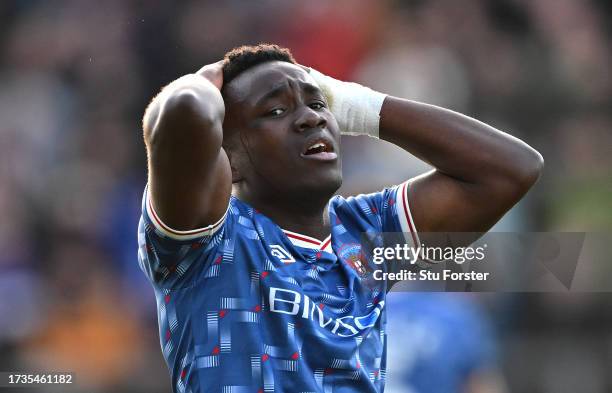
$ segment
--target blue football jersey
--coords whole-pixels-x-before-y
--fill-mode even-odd
[[[161,349],[169,368],[174,392],[383,392],[386,371],[385,300],[387,283],[372,279],[372,271],[382,267],[370,263],[361,243],[361,236],[386,232],[406,232],[406,241],[419,244],[408,205],[408,182],[376,193],[347,198],[334,196],[327,205],[332,233],[323,240],[284,230],[254,208],[232,196],[226,213],[220,221],[205,228],[189,231],[176,231],[165,225],[155,213],[145,190],[138,233],[140,266],[153,286],[157,302]]]

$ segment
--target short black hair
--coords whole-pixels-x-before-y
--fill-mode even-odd
[[[246,45],[235,48],[225,54],[224,58],[223,73],[223,83],[226,84],[230,82],[243,72],[248,69],[262,63],[274,61],[281,61],[296,64],[295,60],[289,49],[273,44],[261,43],[257,45]]]

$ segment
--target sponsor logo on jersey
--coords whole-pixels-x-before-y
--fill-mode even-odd
[[[349,337],[354,336],[365,330],[374,326],[382,312],[384,305],[384,301],[379,302],[368,314],[356,317],[352,315],[348,315],[336,318],[332,317],[325,317],[323,309],[323,305],[313,302],[308,296],[293,290],[274,287],[270,287],[269,298],[269,308],[270,312],[299,316],[304,319],[318,321],[319,326],[340,337]]]

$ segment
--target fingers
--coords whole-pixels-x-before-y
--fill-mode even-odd
[[[205,65],[196,72],[199,73],[203,73],[201,72],[212,71],[222,69],[224,62],[224,60],[221,60],[214,63],[212,63]]]
[[[204,66],[195,73],[207,79],[215,86],[220,90],[223,84],[223,70],[224,60],[221,60],[214,63],[208,64]]]

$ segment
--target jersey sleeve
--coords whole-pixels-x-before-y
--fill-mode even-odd
[[[409,246],[418,246],[420,243],[416,226],[414,223],[408,200],[408,195],[410,187],[410,180],[396,186],[385,189],[379,192],[351,197],[346,200],[363,220],[364,218],[374,230],[381,233],[404,233],[403,239]]]
[[[215,223],[206,227],[187,231],[179,231],[171,228],[163,222],[155,211],[148,194],[148,188],[145,187],[142,202],[142,211],[138,229],[138,260],[141,269],[154,286],[170,289],[175,289],[187,286],[200,278],[206,277],[207,272],[214,267],[215,260],[220,252],[219,247],[228,225],[227,211],[221,219]]]
[[[351,207],[352,212],[358,216],[360,220],[366,220],[372,236],[366,237],[370,239],[381,233],[385,247],[393,247],[399,244],[418,249],[421,245],[417,228],[414,222],[408,196],[411,188],[411,179],[398,185],[387,188],[379,192],[348,198],[347,202]],[[404,269],[411,269],[417,267],[423,269],[431,268],[436,262],[419,258],[417,261],[401,260],[386,264],[386,271],[391,272],[397,272]]]

